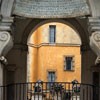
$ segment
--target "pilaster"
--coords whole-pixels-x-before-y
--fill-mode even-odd
[[[0,21],[0,86],[3,85],[3,71],[4,65],[8,63],[6,58],[5,57],[5,56],[12,47],[13,45],[13,39],[11,35],[11,26],[13,22],[13,18],[11,17],[2,17]]]
[[[93,51],[94,51],[97,56],[97,58],[95,62],[95,64],[100,63],[100,18],[99,17],[95,17],[94,19],[94,17],[90,17],[89,20],[89,25],[90,39],[90,46]]]

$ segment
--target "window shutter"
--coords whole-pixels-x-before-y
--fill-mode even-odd
[[[75,66],[75,57],[73,57],[72,60],[72,70],[74,70]]]
[[[66,70],[66,57],[64,57],[64,70]]]

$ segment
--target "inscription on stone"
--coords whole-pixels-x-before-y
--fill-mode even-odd
[[[71,17],[82,16],[90,14],[89,7],[86,1],[87,0],[16,0],[15,5],[14,3],[14,7],[13,14],[14,14],[27,17],[36,18],[66,18]]]

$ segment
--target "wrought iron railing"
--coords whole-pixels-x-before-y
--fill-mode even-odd
[[[20,83],[12,84],[4,86],[1,86],[0,89],[0,100],[100,100],[99,93],[100,95],[99,89],[100,91],[100,87],[98,86],[91,85],[87,84],[74,83],[70,82],[72,83],[66,82],[52,82],[54,83],[48,82],[33,82],[31,83]]]

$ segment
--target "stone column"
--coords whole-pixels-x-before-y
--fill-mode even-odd
[[[97,56],[97,60],[96,58],[95,64],[96,64],[100,63],[100,18],[98,17],[99,18],[90,17],[89,20],[89,25],[90,39],[90,46],[91,48],[95,53]]]
[[[97,56],[97,58],[95,62],[96,65],[93,67],[97,66],[97,68],[94,68],[98,70],[98,68],[100,65],[100,17],[97,17],[93,18],[95,17],[90,17],[89,20],[89,26],[90,24],[89,30],[91,34],[90,35],[90,44],[91,48],[95,53]],[[100,100],[99,92],[98,94],[93,94],[93,97],[91,98],[98,97],[99,97]],[[100,79],[96,79],[99,80],[100,83]],[[95,92],[94,90],[93,93]],[[95,71],[94,69],[93,71]],[[96,77],[95,76],[95,78],[96,78]],[[98,91],[98,90],[97,89],[97,91]],[[99,91],[100,91],[100,90],[99,89]]]
[[[1,67],[0,65],[1,69],[0,67],[1,71],[0,69],[0,74],[2,73],[3,68],[2,64],[3,65],[7,63],[7,61],[4,56],[5,56],[5,55],[9,50],[12,46],[12,39],[10,33],[6,31],[2,31],[1,33],[0,31],[0,61],[1,65],[0,63]],[[4,78],[0,79],[0,85],[3,85],[3,81],[2,83],[3,79]],[[0,76],[3,76],[1,75],[0,75]]]
[[[6,60],[5,56],[10,49],[11,49],[13,45],[13,41],[12,37],[10,33],[11,33],[11,26],[13,22],[13,18],[11,17],[12,13],[12,11],[14,0],[0,0],[0,86],[4,85],[3,82],[3,78],[4,80],[3,75],[4,65],[7,64],[7,60]],[[0,89],[0,100],[3,100],[3,90],[1,91]]]
[[[13,40],[11,34],[10,35],[11,29],[11,25],[13,21],[13,18],[2,18],[0,22],[0,86],[4,85],[3,82],[3,73],[4,65],[7,64],[7,58],[6,60],[5,56],[12,47],[13,45]],[[2,93],[3,89],[2,88],[2,92],[0,89],[0,100],[3,100],[3,91]]]

